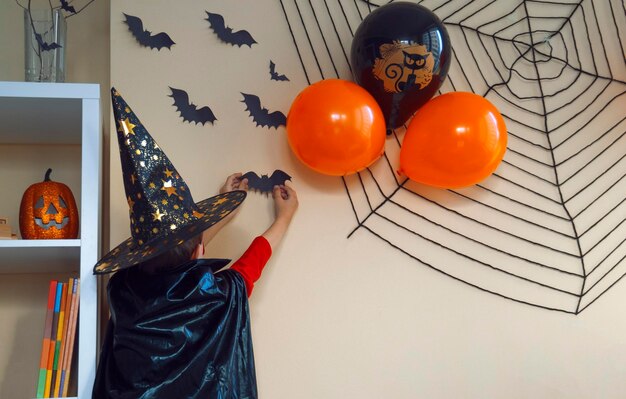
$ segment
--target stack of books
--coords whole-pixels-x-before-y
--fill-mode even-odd
[[[52,398],[67,397],[71,369],[74,352],[79,303],[80,281],[76,278],[70,278],[67,283],[54,280],[50,281],[46,317],[44,327],[44,335],[40,361],[39,374],[37,385],[36,398]]]
[[[14,234],[12,234],[12,230],[8,220],[8,218],[0,216],[0,239],[17,239],[17,236]]]

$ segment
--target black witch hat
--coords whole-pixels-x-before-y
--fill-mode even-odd
[[[246,191],[234,191],[218,195],[195,203],[188,187],[173,165],[142,124],[118,92],[112,87],[112,100],[120,152],[125,191],[129,209],[132,236],[123,242],[97,262],[93,270],[95,274],[105,274],[133,266],[156,256],[199,234],[222,219],[240,205],[246,196]]]

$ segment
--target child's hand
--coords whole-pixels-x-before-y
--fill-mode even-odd
[[[272,193],[275,205],[275,212],[277,220],[281,219],[290,222],[299,205],[297,195],[295,191],[292,187],[285,185],[281,185],[279,186],[275,186]]]
[[[242,173],[234,173],[227,177],[226,181],[222,187],[220,188],[219,193],[221,194],[232,191],[239,190],[248,191],[248,178],[242,179]]]

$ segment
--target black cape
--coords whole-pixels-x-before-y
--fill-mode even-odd
[[[243,279],[238,272],[229,270],[213,273],[227,264],[229,260],[203,259],[186,263],[172,272],[148,275],[135,266],[118,272],[109,280],[108,293],[111,315],[102,349],[93,391],[93,399],[171,399],[175,398],[230,399],[257,398],[255,370],[246,289]]]

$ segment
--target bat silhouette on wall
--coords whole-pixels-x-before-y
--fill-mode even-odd
[[[148,30],[144,30],[142,20],[138,17],[133,16],[123,13],[126,18],[125,23],[128,25],[129,29],[137,41],[143,46],[149,47],[153,50],[155,48],[160,51],[160,49],[166,47],[171,50],[171,46],[175,44],[168,34],[163,32],[153,35]]]
[[[247,106],[246,110],[249,111],[250,115],[257,126],[267,127],[276,129],[280,126],[286,126],[286,116],[280,111],[269,112],[266,108],[261,107],[260,100],[258,96],[250,94],[240,93],[244,96],[244,100],[242,100]]]
[[[286,76],[282,74],[278,74],[275,70],[275,64],[271,59],[270,61],[269,68],[270,72],[271,80],[284,81],[289,81],[289,80]]]
[[[221,41],[229,44],[238,46],[247,45],[250,47],[257,42],[253,38],[246,30],[233,31],[232,28],[225,26],[224,18],[220,14],[210,13],[205,11],[208,17],[206,20],[208,21],[212,29]]]
[[[256,173],[252,171],[250,171],[242,175],[241,179],[248,179],[248,186],[250,189],[258,191],[262,193],[268,193],[272,192],[274,186],[279,185],[284,185],[287,180],[291,180],[291,176],[290,176],[285,172],[281,170],[276,170],[269,176],[264,174],[260,176]]]
[[[48,51],[53,50],[59,48],[63,47],[55,42],[49,43],[48,43],[44,41],[40,33],[35,33],[35,37],[38,44],[42,52],[43,51]]]
[[[62,9],[73,14],[76,14],[76,11],[74,7],[70,5],[69,4],[67,0],[60,0],[61,6]]]
[[[208,122],[212,124],[217,120],[211,109],[207,106],[198,109],[196,105],[192,103],[190,103],[188,94],[183,90],[169,87],[172,92],[171,96],[174,100],[174,105],[179,112],[184,121],[197,124],[200,123],[203,125]]]

